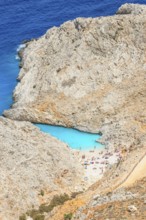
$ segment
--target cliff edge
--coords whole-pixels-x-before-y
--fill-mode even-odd
[[[59,27],[54,27],[47,31],[47,33],[38,39],[27,43],[27,46],[22,53],[22,67],[19,74],[19,82],[14,92],[14,103],[12,109],[4,112],[5,116],[12,119],[73,127],[81,130],[93,132],[103,132],[102,141],[105,144],[111,146],[118,146],[129,147],[132,145],[142,145],[142,140],[146,133],[146,80],[145,76],[146,70],[146,36],[145,32],[146,28],[146,17],[144,13],[146,6],[142,5],[130,6],[126,7],[132,7],[130,14],[126,15],[124,6],[119,10],[118,15],[109,17],[91,18],[78,18],[72,21],[68,21]],[[135,14],[135,7],[140,12]]]

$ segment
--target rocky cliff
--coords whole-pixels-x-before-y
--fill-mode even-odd
[[[91,18],[79,18],[65,23],[58,28],[54,27],[46,32],[46,34],[37,40],[30,41],[22,54],[22,67],[19,76],[19,82],[14,92],[14,104],[12,109],[4,112],[4,115],[12,119],[60,125],[98,133],[100,130],[103,134],[102,141],[108,145],[128,147],[132,145],[142,145],[143,139],[146,133],[146,80],[145,76],[146,70],[146,18],[145,14],[146,6],[135,5],[126,5],[119,10],[117,15],[109,17]]]
[[[145,15],[146,11],[146,9],[145,5],[135,4],[131,4],[125,3],[127,4],[123,4],[118,10],[116,14],[125,14],[129,15],[127,14],[141,15],[141,14]]]
[[[30,209],[38,207],[42,203],[49,202],[55,194],[71,193],[72,192],[81,191],[83,187],[82,184],[82,170],[75,156],[67,146],[54,138],[48,135],[41,133],[38,128],[37,128],[28,122],[17,122],[0,117],[0,219],[5,220],[14,220],[19,219],[20,214]]]
[[[136,177],[139,182],[129,188],[119,188],[138,164],[145,154],[146,138],[146,48],[146,6],[126,4],[120,8],[115,16],[102,18],[80,18],[67,22],[58,28],[54,27],[38,40],[30,41],[21,53],[22,58],[19,82],[14,92],[14,104],[12,109],[4,112],[4,116],[24,122],[15,121],[1,117],[0,118],[0,220],[11,220],[18,219],[21,213],[25,213],[29,209],[37,208],[42,204],[48,204],[55,194],[69,193],[82,190],[82,169],[71,150],[64,144],[52,137],[42,133],[28,121],[63,125],[93,132],[102,132],[102,142],[108,146],[120,148],[127,147],[128,151],[123,151],[123,158],[119,163],[108,169],[103,179],[91,186],[88,191],[74,199],[67,202],[62,206],[58,206],[49,213],[45,212],[43,219],[56,220],[64,220],[64,214],[73,214],[73,219],[88,220],[93,219],[145,219],[145,211],[146,197],[145,193],[146,179],[140,180],[141,176]]]

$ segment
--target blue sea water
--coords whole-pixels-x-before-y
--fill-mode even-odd
[[[47,29],[51,28],[53,26],[58,26],[67,20],[71,20],[77,17],[92,17],[113,15],[122,4],[126,3],[137,3],[146,4],[146,0],[114,0],[116,1],[107,0],[47,0],[0,0],[0,115],[5,109],[9,109],[13,101],[12,98],[12,93],[17,83],[16,79],[19,71],[18,66],[18,62],[15,58],[16,54],[16,50],[19,44],[24,40],[38,37],[45,33]],[[61,132],[58,129],[57,132]]]

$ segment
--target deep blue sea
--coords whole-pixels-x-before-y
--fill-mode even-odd
[[[22,42],[24,40],[38,37],[45,33],[47,29],[51,28],[53,26],[58,26],[67,20],[71,20],[77,17],[92,17],[113,15],[122,4],[127,3],[137,3],[146,4],[146,0],[135,0],[131,1],[127,0],[0,0],[0,115],[6,109],[8,109],[12,103],[12,93],[17,83],[16,80],[19,71],[18,66],[18,61],[15,59],[16,55],[16,51],[18,47]]]

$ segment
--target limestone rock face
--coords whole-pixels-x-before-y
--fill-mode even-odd
[[[146,76],[146,16],[142,13],[146,10],[146,6],[138,6],[138,13],[135,11],[137,6],[127,5],[119,10],[119,14],[111,17],[89,18],[80,18],[65,23],[58,28],[54,27],[46,32],[46,34],[37,40],[30,41],[23,52],[22,63],[23,64],[19,75],[19,82],[14,92],[14,98],[15,102],[11,110],[5,111],[4,115],[12,119],[60,125],[71,127],[86,131],[95,132],[101,131],[103,133],[102,142],[112,146],[120,146],[127,147],[134,145],[143,144],[146,132]],[[131,8],[130,14],[126,15],[120,15],[126,13],[129,7]]]
[[[122,5],[117,12],[117,14],[133,14],[137,15],[144,14],[145,16],[146,12],[146,7],[144,5],[136,4],[131,4],[125,3],[127,4]]]
[[[37,208],[42,202],[49,202],[54,194],[61,193],[59,194],[74,192],[77,190],[82,190],[81,179],[81,168],[71,150],[64,144],[52,137],[48,135],[41,133],[38,128],[37,128],[28,122],[16,122],[0,117],[0,188],[0,219],[5,220],[14,220],[19,219],[19,215],[29,209],[32,209],[32,205]],[[42,197],[41,190],[45,193]]]

